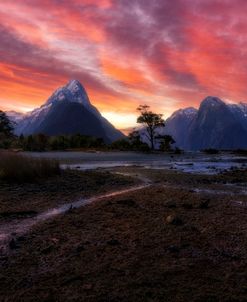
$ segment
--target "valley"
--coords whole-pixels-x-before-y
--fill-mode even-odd
[[[247,302],[247,60],[247,1],[241,0],[133,0],[1,0],[0,8],[0,302]]]

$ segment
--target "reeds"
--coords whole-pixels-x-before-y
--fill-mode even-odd
[[[9,182],[16,182],[20,183],[29,182],[33,182],[50,177],[51,176],[59,175],[61,171],[60,169],[59,162],[55,160],[37,158],[33,158],[26,156],[9,152],[0,152],[0,179]]]

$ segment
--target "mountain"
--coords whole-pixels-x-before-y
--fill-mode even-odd
[[[247,148],[247,104],[242,103],[238,104],[227,104],[218,98],[216,97],[209,96],[202,101],[198,110],[191,108],[181,109],[173,113],[171,117],[167,119],[165,132],[172,135],[176,141],[176,145],[186,150],[199,150],[207,148],[228,149]]]
[[[15,131],[17,135],[23,134],[24,135],[28,135],[42,133],[49,135],[67,135],[79,133],[92,136],[103,138],[105,142],[109,143],[125,136],[111,125],[90,102],[86,91],[79,81],[75,80],[71,80],[66,86],[57,89],[46,102],[45,104],[29,113],[18,123]]]
[[[190,108],[180,109],[174,112],[166,121],[166,126],[164,130],[165,134],[168,134],[172,136],[176,142],[176,146],[178,146],[183,149],[187,149],[187,134],[192,122],[197,114],[197,109],[196,109],[192,107],[188,107]]]
[[[227,149],[247,148],[247,104],[243,103],[235,104],[227,104],[217,97],[209,96],[202,101],[198,110],[191,107],[175,111],[166,121],[166,125],[165,129],[158,129],[157,134],[171,134],[177,143],[175,145],[185,150],[199,150],[208,148]],[[15,131],[18,135],[22,134],[26,135],[38,133],[43,133],[49,135],[73,134],[78,133],[103,138],[105,142],[110,142],[125,137],[122,133],[111,125],[90,102],[86,91],[79,81],[73,80],[66,85],[56,90],[46,102],[45,104],[29,113],[25,115],[14,112],[7,112],[8,117],[17,124]],[[139,127],[142,140],[147,142],[145,130]],[[159,144],[156,144],[157,149]]]
[[[228,105],[230,109],[235,116],[237,120],[241,122],[242,126],[247,130],[247,104],[242,102],[238,104],[232,104]]]
[[[17,124],[24,118],[25,114],[23,113],[18,112],[14,111],[7,111],[5,112],[8,117],[12,123],[13,122],[15,124]]]

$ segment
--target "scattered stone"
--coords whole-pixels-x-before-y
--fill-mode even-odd
[[[216,250],[222,257],[231,259],[232,260],[240,260],[241,258],[241,256],[237,254],[234,253],[234,252],[223,250],[216,249]]]
[[[85,250],[85,249],[84,245],[80,244],[82,245],[77,246],[76,251],[77,252],[79,253]]]
[[[26,237],[24,236],[20,236],[16,238],[16,241],[21,242],[25,241],[26,239]]]
[[[210,199],[205,199],[201,201],[199,207],[201,209],[208,209],[209,207]]]
[[[189,203],[183,203],[182,206],[184,209],[189,209],[187,210],[192,209],[193,209],[193,205]]]
[[[25,211],[9,212],[4,212],[0,213],[0,217],[5,218],[22,218],[33,217],[37,215],[38,213],[35,211],[29,210],[31,211]]]
[[[175,202],[170,201],[166,203],[166,206],[169,208],[176,208],[177,206]]]
[[[59,242],[59,239],[55,238],[51,238],[51,241],[56,244]]]
[[[120,244],[120,242],[116,239],[112,239],[108,241],[107,240],[107,244],[113,246],[121,245]]]
[[[137,205],[135,201],[131,199],[125,199],[121,200],[118,200],[116,203],[120,205],[124,205],[130,207],[136,207]]]
[[[217,296],[213,295],[205,295],[198,297],[199,298],[195,301],[202,302],[218,302],[220,301]],[[230,301],[234,301],[232,300],[227,300]],[[236,302],[238,301],[236,300],[235,300]]]
[[[74,209],[75,209],[72,204],[71,204],[67,211],[66,210],[65,214],[69,214],[73,213]]]
[[[41,254],[48,254],[53,250],[53,246],[51,245],[47,247],[42,250],[41,249]]]
[[[93,285],[91,284],[85,284],[81,287],[85,290],[91,290],[93,287]]]
[[[168,251],[171,253],[178,253],[180,250],[181,249],[177,246],[175,245],[171,245],[168,247]]]
[[[15,239],[13,238],[12,238],[9,243],[9,248],[12,250],[20,248],[19,247],[17,244]]]
[[[83,278],[80,276],[76,276],[72,277],[68,279],[61,283],[62,286],[66,286],[70,284],[78,281],[81,282],[83,281]]]
[[[196,226],[192,225],[186,225],[185,227],[184,225],[184,230],[187,231],[195,232],[199,233],[200,232],[198,228]]]
[[[7,256],[0,256],[0,262],[3,262],[8,261],[9,257]]]
[[[166,218],[166,222],[169,224],[176,225],[176,226],[183,225],[183,222],[181,218],[175,215],[170,215]]]

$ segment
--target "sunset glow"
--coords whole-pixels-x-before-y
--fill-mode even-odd
[[[0,1],[0,108],[5,110],[28,111],[43,104],[55,89],[66,84],[71,79],[78,79],[85,87],[92,103],[116,126],[122,129],[134,125],[137,105],[146,103],[166,117],[179,108],[189,106],[197,107],[201,100],[208,95],[214,95],[231,102],[246,101],[247,91],[247,38],[247,1],[243,0],[172,0],[99,0],[15,0]]]

